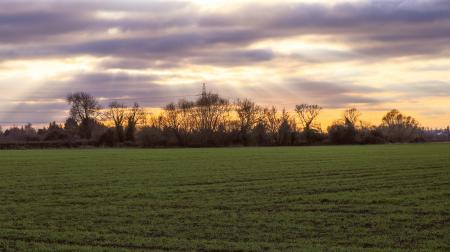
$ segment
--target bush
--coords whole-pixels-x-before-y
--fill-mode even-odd
[[[328,133],[330,142],[334,144],[352,144],[356,143],[357,130],[354,127],[344,124],[335,123],[328,128]]]
[[[150,147],[165,146],[167,143],[166,138],[163,134],[161,130],[155,127],[145,127],[138,131],[137,136],[137,142],[139,146],[146,147]]]
[[[362,144],[381,144],[386,143],[386,141],[383,137],[383,135],[380,129],[376,127],[372,127],[374,128],[366,129],[362,129],[360,132],[360,136],[359,136],[361,145]]]
[[[112,129],[110,128],[99,137],[98,141],[98,145],[101,146],[105,146],[112,147],[116,146],[117,142],[118,142],[116,136],[114,129]]]
[[[298,133],[297,140],[299,144],[304,145],[317,144],[322,142],[326,139],[326,135],[318,130],[314,129],[311,129]]]

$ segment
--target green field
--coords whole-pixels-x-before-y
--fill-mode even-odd
[[[394,145],[327,147],[235,148],[195,149],[104,149],[0,151],[0,250],[35,251],[56,250],[85,251],[117,251],[140,250],[173,251],[307,251],[315,250],[358,251],[403,251],[420,250],[425,251],[450,250],[450,144],[420,144],[416,145]]]

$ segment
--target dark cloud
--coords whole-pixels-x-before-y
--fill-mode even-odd
[[[271,6],[255,5],[243,7],[241,10],[219,15],[215,13],[201,19],[200,24],[206,27],[217,27],[230,26],[241,27],[244,23],[244,27],[256,27],[266,33],[261,36],[276,37],[303,35],[330,35],[339,38],[347,43],[352,45],[355,50],[363,55],[379,56],[382,51],[381,57],[389,57],[436,54],[448,49],[450,41],[450,1],[408,1],[394,0],[392,1],[372,1],[360,3],[347,3],[328,6],[317,4],[282,4]]]
[[[327,108],[335,108],[350,107],[360,105],[372,105],[379,104],[383,102],[388,101],[386,100],[376,99],[376,98],[358,95],[341,95],[337,96],[331,96],[326,98],[322,104]]]
[[[404,98],[415,98],[438,97],[450,97],[450,82],[440,81],[425,81],[427,82],[422,82],[406,83],[401,85],[397,84],[388,85],[392,91],[400,92]]]
[[[287,81],[287,85],[291,91],[299,95],[299,97],[304,97],[321,105],[330,108],[335,108],[346,107],[357,104],[376,104],[387,101],[375,98],[369,96],[383,91],[379,89],[367,86],[363,86],[350,83],[336,83],[312,81],[303,79],[292,79]]]
[[[7,101],[8,106],[3,106],[3,110],[0,110],[0,125],[5,123],[44,122],[53,120],[62,121],[67,115],[68,106],[65,101],[67,94],[80,91],[87,92],[98,98],[101,104],[105,107],[112,101],[119,101],[131,105],[136,102],[145,107],[159,107],[182,98],[195,98],[200,92],[201,88],[201,84],[197,83],[188,83],[181,85],[161,85],[156,82],[160,79],[156,76],[144,75],[137,74],[109,73],[98,72],[100,73],[83,74],[75,75],[70,80],[60,81],[54,81],[47,83],[45,88],[39,88],[31,91],[19,100]]]
[[[357,85],[349,83],[339,83],[341,84],[326,82],[318,82],[302,79],[289,79],[288,82],[290,87],[303,92],[307,92],[316,95],[342,94],[353,93],[366,93],[364,94],[372,93],[376,93],[381,91],[380,89],[372,87],[366,86]]]
[[[66,109],[67,111],[67,105],[63,102],[52,100],[45,100],[41,99],[34,102],[27,101],[22,102],[20,101],[15,101],[13,105],[8,108],[4,108],[0,112],[0,125],[20,125],[25,123],[42,124],[46,124],[51,121],[63,121],[63,118],[67,116]]]
[[[19,10],[16,12],[9,10],[8,11],[7,6],[2,6],[2,11],[0,11],[0,43],[17,45],[24,44],[30,44],[38,42],[43,43],[43,45],[48,45],[45,43],[52,42],[50,39],[57,35],[63,36],[62,35],[71,33],[88,31],[95,27],[96,24],[92,17],[92,15],[86,12],[73,12],[68,9],[63,9],[56,11],[49,8],[41,10]]]
[[[87,54],[105,56],[114,56],[140,58],[145,57],[156,57],[157,59],[172,58],[182,59],[200,57],[207,50],[208,54],[207,57],[214,57],[216,54],[221,55],[225,55],[223,46],[228,46],[233,49],[224,49],[230,51],[236,50],[238,52],[232,52],[237,56],[252,57],[258,60],[262,57],[266,58],[271,56],[269,51],[253,50],[246,52],[241,49],[234,49],[234,47],[240,47],[241,43],[248,43],[254,40],[257,36],[255,31],[245,30],[231,30],[221,29],[212,31],[198,32],[183,32],[157,36],[141,37],[117,39],[112,40],[108,39],[92,41],[66,46],[66,45],[55,47],[54,48],[56,54]]]
[[[244,50],[232,51],[210,52],[205,52],[199,57],[195,57],[192,62],[199,64],[220,65],[231,66],[229,67],[236,66],[247,65],[255,63],[262,62],[270,61],[276,57],[275,53],[271,50],[263,49],[256,50]]]
[[[174,2],[154,1],[150,2],[136,1],[78,1],[74,2],[49,0],[39,1],[8,1],[2,1],[2,7],[0,11],[0,43],[6,43],[18,45],[23,44],[34,44],[38,42],[43,46],[53,46],[56,42],[68,44],[79,43],[90,38],[97,38],[109,28],[118,28],[124,31],[149,30],[151,29],[153,33],[173,27],[182,27],[190,25],[195,19],[188,13],[193,13],[189,4],[180,2]],[[125,14],[124,18],[118,19],[100,17],[102,13],[115,14],[113,13]]]
[[[149,60],[133,58],[134,59],[120,58],[113,59],[105,60],[101,63],[101,67],[108,69],[147,69],[151,68],[158,69],[169,69],[178,67],[182,66],[180,62],[170,61],[149,61]]]
[[[362,26],[367,25],[383,25],[387,23],[396,24],[411,24],[415,25],[425,22],[435,22],[449,19],[450,4],[437,1],[413,1],[394,0],[392,1],[370,1],[362,3],[347,3],[339,4],[329,7],[317,4],[301,4],[294,6],[282,6],[274,9],[274,17],[272,23],[277,26],[288,27],[311,27],[316,28],[320,27],[329,28],[345,28]]]
[[[178,34],[163,36],[156,38],[143,37],[137,38],[130,38],[110,40],[111,39],[94,41],[67,46],[62,46],[56,49],[62,53],[85,54],[111,56],[147,57],[157,55],[162,55],[174,53],[196,46],[200,46],[204,41],[198,35],[187,33],[183,34]]]
[[[426,44],[411,42],[403,42],[405,43],[375,44],[360,46],[357,49],[361,55],[369,55],[371,58],[377,58],[377,59],[397,57],[413,56],[440,55],[442,56],[447,55],[448,52],[447,43]]]
[[[157,82],[161,79],[157,76],[138,74],[111,73],[97,72],[99,73],[81,74],[73,76],[70,80],[60,81],[53,81],[45,85],[52,88],[40,89],[33,91],[31,95],[24,97],[24,101],[33,100],[41,100],[44,96],[46,100],[64,99],[68,93],[83,91],[91,94],[102,99],[105,104],[113,100],[136,101],[141,103],[145,106],[160,106],[169,101],[171,97],[196,94],[200,93],[201,84],[196,84],[195,89],[193,83],[187,83],[184,85],[164,85]]]
[[[3,48],[0,52],[1,58],[37,57],[84,54],[135,58],[150,57],[162,59],[176,55],[182,59],[198,58],[204,48],[208,48],[212,54],[207,57],[222,56],[221,50],[236,51],[249,44],[259,40],[304,35],[324,35],[333,36],[351,45],[356,52],[355,56],[369,55],[375,57],[390,57],[424,55],[434,55],[448,51],[450,42],[450,1],[405,1],[397,0],[339,4],[332,6],[316,4],[293,4],[281,3],[269,5],[254,4],[237,8],[227,12],[214,11],[202,12],[193,4],[176,2],[159,1],[153,2],[133,1],[129,3],[122,1],[84,1],[73,3],[46,0],[28,4],[24,1],[6,1],[0,12],[0,43],[16,45],[12,48]],[[121,19],[98,19],[98,11],[119,11],[128,14]],[[110,27],[119,29],[125,33],[118,37],[109,37],[106,32]],[[339,55],[344,61],[352,55]],[[225,62],[215,59],[220,64]]]

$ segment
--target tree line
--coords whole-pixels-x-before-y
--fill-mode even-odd
[[[182,99],[168,104],[158,113],[148,113],[137,103],[130,107],[115,100],[103,108],[95,97],[85,92],[70,93],[66,99],[70,109],[69,116],[64,124],[50,123],[46,128],[35,130],[31,124],[20,127],[13,127],[0,132],[0,143],[40,143],[34,145],[46,147],[46,143],[52,143],[53,147],[66,146],[69,142],[74,145],[162,147],[167,146],[193,147],[208,146],[278,146],[332,144],[373,144],[407,142],[444,141],[450,140],[450,132],[448,128],[439,134],[433,134],[421,127],[417,120],[394,109],[386,113],[379,125],[372,125],[361,120],[361,112],[354,108],[346,109],[340,118],[332,123],[326,131],[322,130],[317,120],[323,108],[316,104],[302,104],[296,105],[293,112],[278,110],[275,106],[263,107],[248,99],[241,99],[231,102],[217,94],[205,92],[195,100]]]

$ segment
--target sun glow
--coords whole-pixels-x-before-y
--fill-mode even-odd
[[[116,11],[118,12],[108,11],[99,11],[97,12],[96,13],[96,17],[100,19],[113,20],[119,20],[124,18],[127,17],[128,13],[124,12]]]
[[[352,51],[350,47],[344,43],[332,41],[327,37],[315,36],[301,36],[285,39],[281,39],[273,40],[275,39],[260,41],[253,44],[250,48],[254,49],[258,49],[271,48],[275,51],[284,54],[303,53],[307,52],[311,52],[311,54],[317,53],[321,51],[350,52]]]
[[[38,82],[50,79],[55,80],[62,80],[67,79],[69,74],[79,71],[89,71],[94,69],[96,59],[89,57],[76,57],[78,58],[64,59],[36,60],[26,60],[12,61],[5,64],[9,68],[15,70],[10,70],[9,73],[11,75],[21,76],[26,79],[30,80],[34,82]]]

